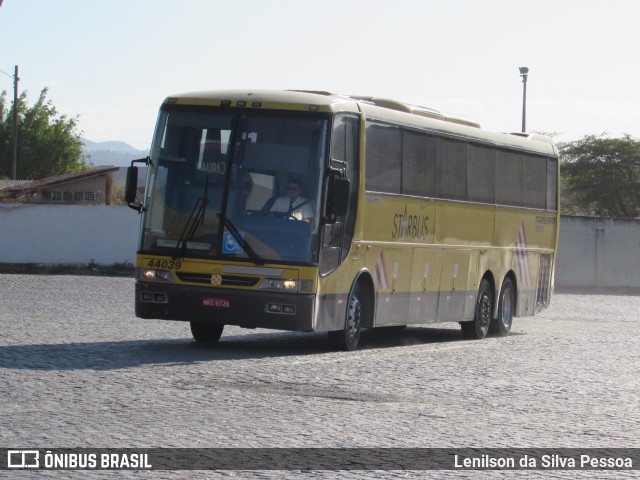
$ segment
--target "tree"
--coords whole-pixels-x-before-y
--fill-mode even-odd
[[[563,213],[613,217],[635,217],[636,207],[640,207],[640,141],[628,135],[618,138],[609,138],[605,136],[589,135],[580,140],[559,145],[561,154],[562,164],[561,168],[563,192],[562,199]]]
[[[78,117],[70,118],[65,115],[60,116],[50,100],[46,98],[48,89],[44,88],[35,104],[29,108],[27,104],[27,93],[23,91],[18,100],[18,128],[17,179],[37,179],[60,174],[77,172],[85,170],[91,166],[83,151],[83,147],[77,127]],[[13,107],[7,105],[7,91],[0,93],[0,178],[10,176],[11,170]]]

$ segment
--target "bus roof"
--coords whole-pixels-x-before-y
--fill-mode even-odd
[[[303,111],[336,112],[345,112],[362,113],[365,117],[402,124],[410,127],[421,128],[478,141],[538,152],[543,154],[557,156],[558,150],[550,138],[542,135],[518,133],[511,134],[497,133],[481,129],[479,124],[463,117],[444,114],[434,109],[414,105],[390,99],[370,96],[341,95],[323,91],[297,90],[218,90],[193,92],[173,95],[165,99],[164,104],[174,104],[231,107],[243,107],[261,109],[277,109]]]
[[[299,91],[287,90],[283,91],[271,90],[222,90],[220,91],[206,91],[185,93],[171,96],[165,100],[165,104],[172,103],[194,105],[241,107],[248,107],[268,109],[278,109],[333,112],[342,111],[360,112],[354,99],[324,92]]]

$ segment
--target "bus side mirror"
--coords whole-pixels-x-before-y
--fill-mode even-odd
[[[343,216],[347,214],[348,210],[350,190],[350,181],[346,179],[337,179],[333,182],[330,194],[330,204],[331,208],[330,213],[334,216]]]
[[[329,188],[327,204],[327,223],[336,223],[336,217],[346,215],[349,208],[349,191],[351,188],[351,182],[343,178],[334,178],[333,181],[329,182]]]
[[[127,174],[125,188],[125,202],[130,205],[135,203],[137,190],[138,176],[138,168],[135,166],[130,166],[127,170]]]
[[[140,213],[144,211],[143,205],[135,203],[136,199],[138,180],[138,168],[133,163],[143,163],[148,166],[151,158],[147,157],[143,159],[133,160],[130,167],[128,167],[124,195],[125,201],[129,207],[139,212]]]

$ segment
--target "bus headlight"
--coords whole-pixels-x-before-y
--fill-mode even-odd
[[[170,282],[174,282],[174,278],[172,272],[167,270],[147,269],[142,269],[138,268],[136,276],[138,280],[144,280]]]
[[[298,281],[291,279],[279,279],[265,278],[261,283],[259,287],[261,289],[274,290],[291,291],[289,292],[297,291],[298,287]]]
[[[297,288],[297,282],[294,280],[284,280],[283,283],[283,288],[286,290],[296,290]]]

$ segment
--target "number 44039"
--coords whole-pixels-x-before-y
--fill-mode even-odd
[[[180,261],[166,260],[154,259],[150,259],[147,264],[147,267],[153,268],[170,269],[180,269],[182,265]]]

